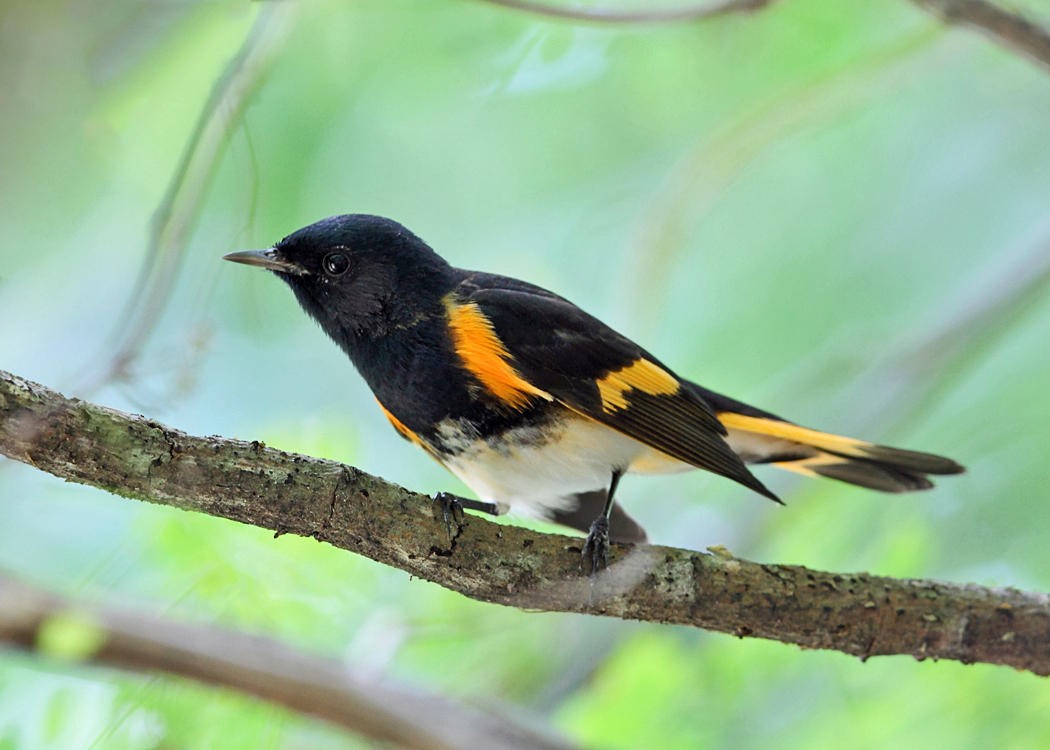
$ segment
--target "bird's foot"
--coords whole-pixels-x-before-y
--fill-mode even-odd
[[[465,509],[480,511],[492,515],[499,515],[499,507],[494,503],[463,498],[447,492],[439,492],[432,496],[433,502],[440,506],[450,543],[454,540],[463,521]]]
[[[610,545],[609,532],[609,520],[603,515],[597,518],[592,524],[581,554],[584,568],[590,567],[590,573],[593,577],[608,566],[608,553]]]
[[[439,492],[432,496],[433,502],[440,507],[442,516],[450,544],[452,543],[462,523],[464,516],[463,498],[446,492]]]

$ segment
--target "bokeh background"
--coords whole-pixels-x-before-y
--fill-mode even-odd
[[[766,471],[760,475],[788,501],[784,509],[712,475],[626,480],[620,498],[658,542],[701,549],[717,543],[753,560],[1050,591],[1050,126],[1049,72],[967,30],[949,29],[903,0],[783,0],[760,13],[682,25],[598,26],[557,21],[470,1],[6,2],[0,12],[0,367],[82,397],[153,417],[186,431],[262,440],[274,447],[342,460],[422,492],[465,489],[391,430],[353,369],[270,275],[219,261],[226,251],[268,245],[301,226],[337,212],[377,212],[403,221],[455,264],[523,277],[562,293],[646,345],[684,375],[808,425],[947,454],[971,470],[922,495],[888,496]],[[364,670],[483,705],[498,705],[595,748],[1050,747],[1050,683],[1008,669],[881,657],[872,661],[684,629],[486,606],[319,543],[121,499],[0,460],[0,569],[54,591],[277,637]],[[173,678],[122,674],[0,650],[0,748],[325,748],[364,746],[359,739],[260,702]]]

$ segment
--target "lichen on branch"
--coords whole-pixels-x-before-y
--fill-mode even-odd
[[[125,497],[182,508],[287,533],[308,536],[402,570],[478,600],[536,610],[572,612],[654,622],[690,625],[740,636],[761,637],[812,648],[836,650],[864,658],[888,654],[1008,665],[1043,675],[1050,675],[1050,596],[976,585],[816,571],[798,566],[760,564],[733,557],[652,545],[612,545],[609,568],[594,580],[581,573],[580,538],[536,532],[468,515],[449,537],[441,510],[428,498],[346,465],[269,448],[258,442],[191,436],[148,419],[67,397],[0,370],[0,453],[64,479],[98,487]]]

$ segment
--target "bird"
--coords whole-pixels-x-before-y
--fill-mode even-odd
[[[269,270],[288,284],[302,308],[347,355],[396,432],[445,466],[478,496],[477,501],[438,493],[463,507],[499,515],[511,510],[555,522],[587,534],[582,550],[583,563],[594,575],[607,566],[611,543],[647,542],[647,532],[617,502],[616,492],[622,476],[702,469],[726,477],[777,503],[782,501],[751,472],[750,465],[767,464],[810,477],[824,477],[882,492],[907,492],[932,488],[931,475],[959,474],[965,468],[947,457],[882,445],[808,428],[704,387],[681,376],[641,346],[558,294],[516,278],[454,267],[400,223],[374,214],[345,214],[327,218],[295,231],[267,249],[228,253],[224,259]]]

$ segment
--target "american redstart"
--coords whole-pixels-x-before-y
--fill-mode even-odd
[[[809,476],[822,476],[885,492],[919,491],[933,486],[927,475],[962,473],[964,467],[945,457],[869,443],[803,427],[685,380],[644,349],[557,294],[521,280],[452,267],[405,227],[385,217],[351,214],[328,218],[299,230],[268,249],[231,253],[225,259],[269,269],[289,284],[301,305],[346,353],[373,392],[383,413],[402,437],[418,445],[475,491],[481,500],[466,506],[501,514],[512,507],[589,533],[583,555],[595,571],[604,565],[609,541],[644,542],[646,532],[613,501],[616,487],[625,473],[664,473],[699,468],[730,478],[773,500],[780,501],[745,465],[766,463]]]

